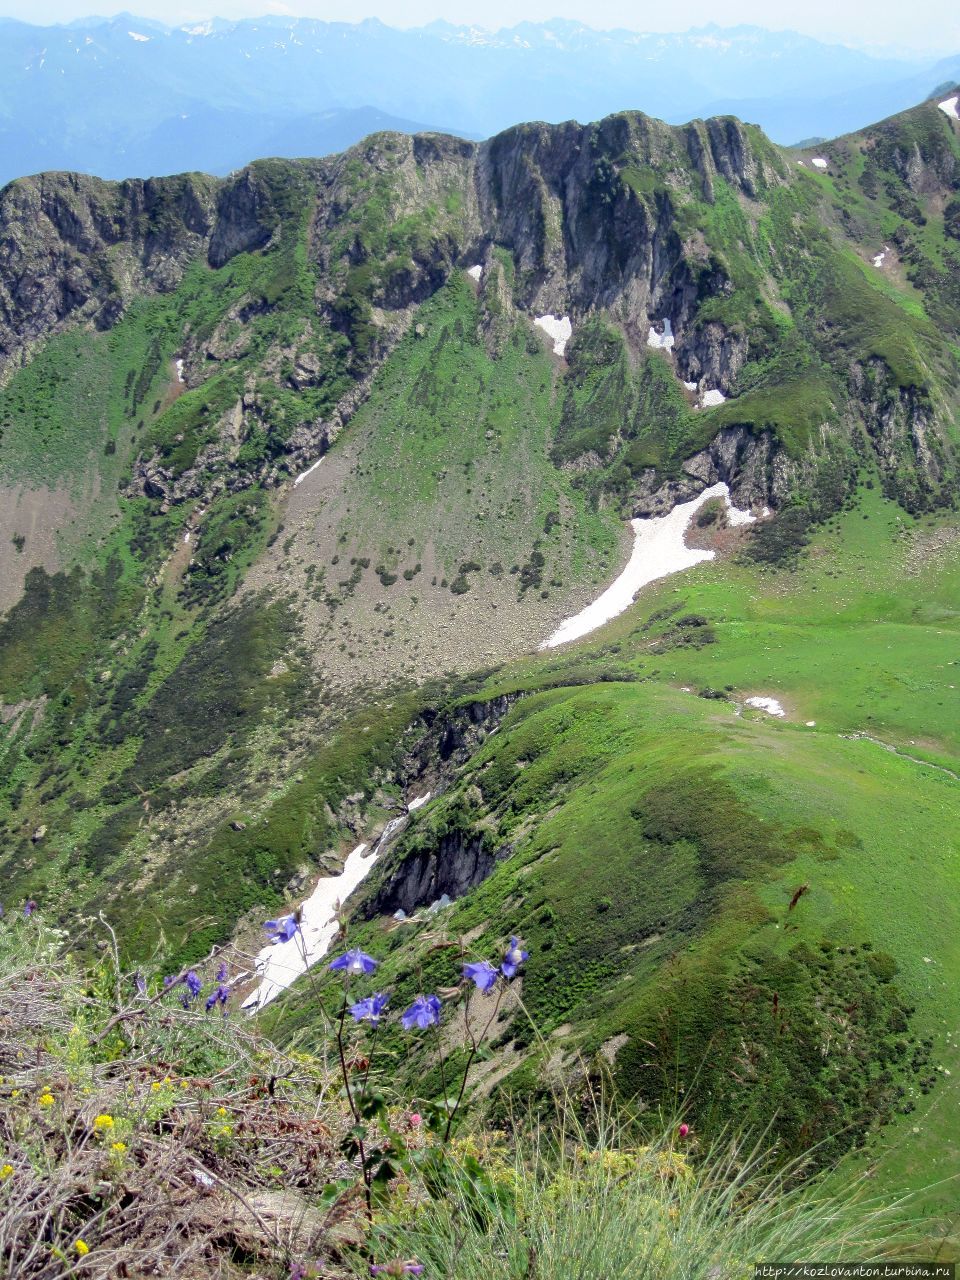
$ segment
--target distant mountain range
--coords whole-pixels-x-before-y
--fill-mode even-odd
[[[526,23],[494,33],[442,23],[401,32],[372,19],[355,25],[276,17],[171,28],[130,14],[51,27],[0,20],[0,182],[45,169],[81,170],[112,178],[197,170],[223,174],[258,156],[320,155],[340,150],[375,130],[439,130],[471,137],[486,137],[520,120],[592,120],[633,107],[672,123],[727,113],[758,123],[777,141],[789,145],[816,136],[835,136],[896,112],[960,76],[960,54],[942,61],[883,58],[798,35],[742,26],[728,30],[713,26],[677,35],[599,32],[573,22]]]

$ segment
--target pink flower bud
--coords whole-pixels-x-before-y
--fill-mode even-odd
[[[409,1118],[410,1125],[415,1128],[419,1127],[422,1122],[422,1116],[418,1113],[412,1113]]]
[[[678,1127],[678,1134],[679,1138],[684,1139],[689,1135],[690,1127],[688,1124],[684,1123]]]

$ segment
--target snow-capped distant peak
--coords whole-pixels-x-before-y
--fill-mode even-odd
[[[212,21],[207,21],[202,23],[187,27],[180,28],[186,35],[199,37],[211,35],[214,29]]]
[[[938,104],[940,110],[954,119],[960,120],[960,114],[958,114],[958,103],[960,103],[960,95],[956,95]]]
[[[149,42],[150,37],[133,31],[128,31],[128,36],[133,40],[137,42]]]

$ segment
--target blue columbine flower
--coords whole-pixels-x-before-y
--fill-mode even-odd
[[[462,972],[464,977],[474,982],[478,990],[484,993],[488,993],[496,982],[498,975],[498,970],[484,960],[480,962],[464,964]]]
[[[390,998],[388,993],[377,993],[356,1003],[349,1008],[350,1015],[358,1022],[369,1021],[372,1027],[377,1027]]]
[[[374,972],[378,962],[360,949],[354,949],[345,953],[330,963],[329,967],[330,971],[343,971],[347,977],[352,976],[368,975]]]
[[[528,959],[529,955],[528,951],[520,949],[519,940],[516,936],[511,936],[509,948],[504,957],[501,967],[501,971],[508,980],[515,976],[520,966]]]
[[[297,933],[299,929],[299,924],[295,915],[291,914],[276,920],[269,920],[263,924],[271,943],[289,942]]]
[[[231,993],[229,986],[221,984],[206,998],[205,1007],[207,1012],[213,1009],[218,1003],[225,1007]]]
[[[441,1003],[436,995],[432,994],[428,996],[418,996],[401,1017],[403,1029],[409,1031],[415,1028],[426,1029],[439,1023],[441,1011]]]

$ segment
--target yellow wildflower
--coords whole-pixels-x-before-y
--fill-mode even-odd
[[[53,1095],[47,1090],[45,1090],[38,1099],[38,1104],[42,1107],[49,1107],[53,1105],[55,1100]]]
[[[11,1099],[18,1099],[21,1095],[21,1090],[17,1089],[14,1089],[11,1094]]]
[[[77,1254],[81,1257],[85,1256],[90,1252],[90,1248],[82,1238],[78,1238],[74,1243],[74,1248]]]
[[[232,1135],[233,1131],[232,1127],[225,1125],[220,1130],[218,1136],[223,1137],[228,1137]]]
[[[228,1115],[226,1107],[220,1106],[217,1110],[217,1115],[224,1116]]]
[[[14,1171],[14,1167],[9,1163],[5,1163],[0,1169],[0,1180],[5,1180],[13,1175]]]
[[[111,1144],[111,1149],[115,1152],[120,1155],[124,1154],[127,1150],[126,1144],[121,1141],[118,1141]]]
[[[112,1116],[108,1114],[100,1114],[95,1118],[93,1128],[98,1132],[108,1131],[114,1127],[114,1120]]]
[[[157,1081],[153,1081],[151,1084],[151,1089],[153,1092],[157,1092],[162,1088],[161,1082]]]
[[[180,1083],[181,1088],[189,1088],[190,1084],[190,1080],[182,1079]]]

